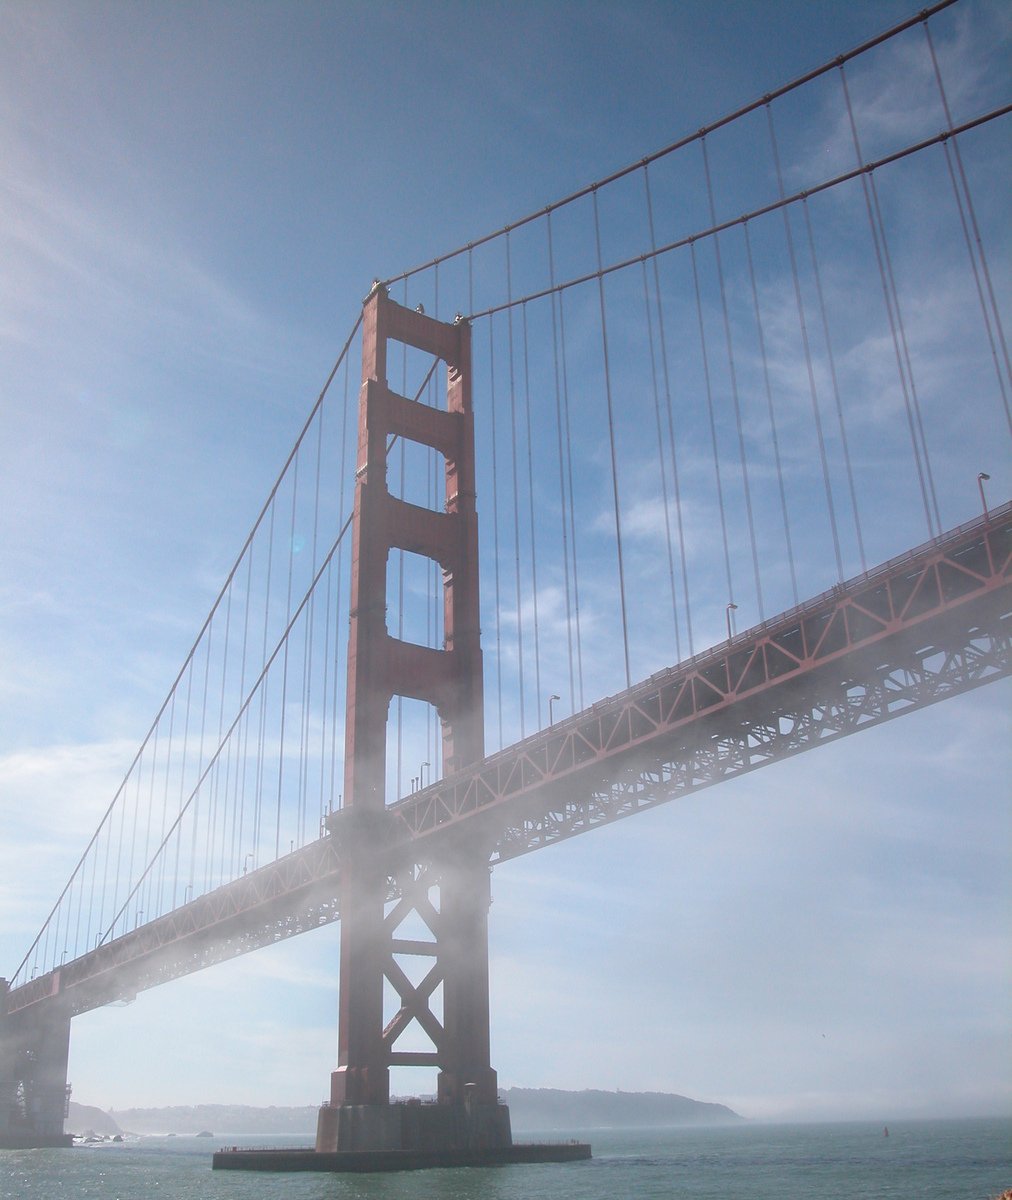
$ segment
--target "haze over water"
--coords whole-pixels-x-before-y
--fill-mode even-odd
[[[491,1169],[436,1170],[363,1177],[306,1174],[278,1176],[210,1171],[210,1143],[201,1138],[155,1138],[92,1150],[0,1152],[0,1200],[147,1200],[156,1195],[186,1200],[324,1200],[531,1200],[618,1200],[875,1200],[988,1200],[1012,1184],[1012,1121],[983,1119],[970,1121],[900,1122],[890,1126],[887,1139],[880,1124],[860,1123],[797,1126],[750,1124],[699,1129],[620,1131],[551,1131],[550,1137],[575,1136],[593,1141],[594,1158],[587,1163]],[[269,1144],[295,1144],[277,1138]]]

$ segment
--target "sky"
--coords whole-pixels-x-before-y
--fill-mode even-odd
[[[119,783],[338,353],[372,282],[466,243],[663,146],[911,14],[907,3],[354,4],[8,3],[0,5],[0,821],[0,972],[13,972]],[[1007,681],[496,869],[491,913],[492,1057],[503,1086],[664,1090],[718,1102],[765,1120],[1011,1112],[1009,690]],[[307,1104],[323,1098],[336,1057],[338,929],[335,925],[75,1019],[69,1072],[76,1100],[108,1107],[185,1103]],[[977,514],[976,470],[989,470],[993,503],[1009,495],[1009,445],[961,394],[941,432],[940,493],[946,527]],[[960,68],[952,97],[973,115],[988,54],[1008,57],[1010,26],[999,5],[967,2],[937,27],[944,61]],[[913,338],[947,347],[962,338],[960,282],[929,290],[910,321]],[[587,595],[588,701],[615,689],[616,643]],[[908,128],[904,102],[884,88],[858,99],[880,141]],[[838,365],[845,380],[870,382],[890,351],[864,330]],[[895,242],[898,263],[937,262],[926,213]],[[836,170],[838,142],[797,139],[788,169]],[[873,562],[922,540],[900,521],[869,526]],[[721,637],[725,594],[706,576],[697,650]],[[628,482],[629,517],[645,536],[659,533],[649,489]],[[891,505],[905,506],[894,474],[869,452],[858,467]],[[1002,199],[983,174],[974,200],[995,229]],[[734,169],[753,149],[725,148],[724,203],[735,204]],[[938,393],[961,385],[954,349],[931,377]],[[615,258],[625,247],[621,193],[606,231]],[[637,677],[664,665],[636,646]],[[563,672],[560,649],[532,709]],[[591,318],[573,301],[574,345]],[[759,618],[746,587],[739,625]],[[544,620],[560,600],[545,577]],[[845,299],[843,267],[825,279]]]

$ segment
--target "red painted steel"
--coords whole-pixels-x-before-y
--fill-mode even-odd
[[[837,694],[876,688],[894,668],[933,675],[932,656],[976,649],[991,668],[979,681],[1008,672],[1009,623],[1012,618],[1012,505],[1006,505],[986,520],[972,522],[672,669],[663,672],[485,760],[474,769],[440,781],[396,805],[392,812],[402,827],[398,835],[416,842],[488,816],[498,842],[495,858],[513,856],[502,846],[503,827],[512,820],[530,821],[549,806],[553,791],[584,797],[605,793],[630,764],[660,764],[678,755],[690,760],[712,730],[734,724],[761,745],[760,729],[783,712],[811,725],[814,713],[838,703]],[[717,772],[706,772],[706,784],[740,771],[731,749]],[[898,714],[889,698],[881,719]],[[966,687],[977,682],[968,666]],[[895,700],[907,694],[897,684]]]
[[[397,899],[421,877],[417,862],[440,861],[442,845],[461,847],[465,831],[475,827],[481,845],[475,861],[492,845],[492,862],[508,859],[820,745],[1012,674],[1012,503],[943,536],[691,659],[387,808],[380,815],[389,852],[383,883],[386,900]],[[338,919],[341,865],[353,848],[348,829],[336,820],[331,834],[8,993],[8,1011],[60,1002],[75,1014]],[[403,989],[409,1007],[415,1003],[412,991]]]
[[[363,317],[363,367],[353,537],[345,761],[344,809],[329,820],[343,850],[339,897],[343,916],[340,977],[339,1064],[332,1077],[331,1105],[371,1105],[388,1103],[390,1065],[439,1065],[439,1100],[463,1101],[465,1084],[476,1085],[478,1103],[497,1103],[496,1077],[489,1064],[487,954],[488,860],[491,847],[444,845],[437,867],[410,880],[392,914],[385,914],[388,863],[385,765],[388,708],[395,694],[427,701],[436,708],[442,725],[444,769],[455,773],[483,759],[482,663],[479,639],[478,555],[469,325],[462,322],[450,325],[397,305],[378,284],[366,301]],[[390,550],[400,548],[438,561],[444,578],[444,649],[419,646],[391,636],[386,625],[387,568]],[[387,489],[387,453],[394,436],[418,442],[440,452],[445,462],[445,511],[439,514],[395,498]],[[446,412],[392,393],[386,378],[389,343],[401,342],[442,360],[447,366]],[[421,986],[413,987],[395,957],[406,950],[396,931],[410,910],[431,930],[433,965]],[[397,1051],[397,1039],[416,1022],[434,1045],[431,1053]],[[401,1009],[384,1025],[384,980],[394,987]],[[442,985],[443,1021],[430,1008],[437,986]],[[429,899],[432,888],[439,888],[438,910]]]

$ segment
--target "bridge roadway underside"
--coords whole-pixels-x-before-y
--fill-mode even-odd
[[[706,652],[390,806],[384,817],[389,895],[400,895],[399,876],[415,862],[428,863],[459,837],[498,863],[938,702],[1012,674],[1012,503],[975,521]],[[66,1018],[337,919],[343,824],[337,819],[330,834],[7,993],[6,1034],[13,1035],[43,1007]]]

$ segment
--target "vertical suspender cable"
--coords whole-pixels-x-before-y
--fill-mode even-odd
[[[262,801],[264,781],[264,748],[266,739],[267,689],[266,685],[260,689],[259,701],[259,724],[256,754],[256,776],[254,802],[252,841],[252,860],[254,867],[258,866],[261,828]],[[276,506],[272,501],[269,525],[268,548],[268,559],[264,601],[264,619],[261,662],[266,661],[267,655],[271,585],[273,562],[273,546]]]
[[[844,574],[841,550],[827,454],[803,301],[794,243],[787,208],[783,207],[782,211],[800,330],[804,349],[814,423],[816,428],[819,449],[838,579],[842,581]],[[768,124],[780,198],[784,199],[783,177],[771,108],[767,103],[766,109]]]
[[[579,705],[581,709],[585,706],[582,649],[582,631],[579,580],[579,563],[573,475],[572,435],[570,417],[570,400],[564,294],[559,293],[559,322],[561,357],[566,476],[568,495],[569,529],[573,568],[573,592],[576,638],[576,658]]]
[[[930,454],[927,443],[919,395],[914,375],[898,288],[896,282],[889,245],[874,172],[869,172],[867,176],[880,235],[888,285],[892,294],[902,352],[909,384],[912,408],[918,437],[923,456],[926,483],[935,521],[935,533],[940,535],[942,530]]]
[[[499,528],[497,431],[495,381],[494,318],[489,316],[489,358],[491,437],[493,533],[494,580],[496,647],[497,711],[498,723],[498,749],[504,746],[503,716],[502,672],[501,592]]]
[[[713,456],[715,479],[722,537],[728,601],[734,603],[734,591],[729,550],[729,543],[721,474],[711,378],[710,374],[698,268],[694,240],[690,244],[690,254],[694,287],[709,424]]]
[[[980,280],[980,272],[957,181],[948,142],[944,142],[943,148],[973,274],[1001,399],[1009,432],[1012,436],[1012,409],[1010,409],[1008,390],[999,364],[995,336]],[[995,303],[994,310],[998,334],[1007,358],[1002,325]],[[983,250],[979,243],[978,233],[978,251],[983,257]],[[988,271],[987,282],[989,291],[991,286]],[[981,258],[986,272],[986,261]]]
[[[560,377],[559,335],[556,307],[557,299],[561,306],[561,297],[555,293],[554,251],[551,212],[546,215],[547,243],[550,285],[552,289],[550,297],[552,322],[553,365],[560,505],[560,521],[564,576],[570,711],[576,711],[573,638],[574,632],[570,585],[570,554],[568,532],[568,510],[565,480],[562,405],[562,395]]]
[[[784,476],[772,393],[765,336],[759,300],[748,222],[744,222],[744,233],[750,280],[761,358],[775,466],[777,475],[778,487],[794,604],[800,603],[793,547],[784,482]]]
[[[626,598],[616,443],[613,408],[603,275],[603,266],[597,193],[596,189],[592,192],[598,272],[597,278],[600,313],[603,357],[605,372],[605,390],[607,411],[617,558],[622,626],[625,675],[627,688],[632,686],[631,673]]]
[[[643,172],[652,255],[652,264],[661,360],[665,394],[668,436],[671,461],[675,508],[678,533],[687,640],[690,655],[694,654],[687,563],[674,423],[663,301],[660,280],[653,206],[648,163]],[[676,619],[676,642],[677,646],[677,623]],[[681,657],[680,645],[677,652]]]
[[[207,630],[200,731],[197,768],[199,772],[203,770],[204,760],[204,744],[206,728],[207,708],[210,674],[211,650],[213,639],[213,621]],[[196,843],[197,825],[197,815],[200,796],[198,795],[194,808],[194,839]],[[148,859],[149,843],[149,829],[145,834],[145,849],[142,861],[146,863]],[[203,806],[208,824],[208,834],[210,831],[211,810],[208,803]],[[195,876],[196,844],[191,869],[191,881]],[[205,801],[209,798],[205,795]]]
[[[519,499],[518,468],[518,443],[514,357],[514,341],[512,295],[511,239],[508,231],[505,239],[506,255],[507,297],[509,304],[507,308],[507,323],[512,482],[514,551],[515,593],[516,612],[520,734],[522,740],[526,735],[524,626],[523,619],[521,576]]]
[[[997,377],[1007,423],[1012,435],[1012,416],[1006,384],[999,365],[995,339],[996,334],[1001,347],[1007,376],[1012,379],[1008,348],[972,199],[957,139],[954,134],[951,139],[952,151],[950,155],[949,141],[942,143],[971,263],[976,287]],[[953,122],[929,24],[926,18],[923,25],[931,56],[936,81],[946,118],[947,127],[952,129]],[[981,283],[981,273],[984,279],[991,308],[990,315]],[[962,188],[962,197],[952,162],[954,156]],[[967,221],[967,212],[973,232],[972,240]],[[991,314],[995,325],[992,331]]]
[[[537,704],[537,724],[539,729],[542,724],[542,697],[537,560],[534,491],[532,419],[531,406],[527,306],[525,302],[521,309],[522,316],[524,384],[527,454],[527,478],[528,508],[530,520],[530,541],[535,680]]]
[[[299,792],[299,811],[298,842],[300,846],[305,842],[309,800],[309,787],[310,737],[312,702],[312,682],[315,659],[313,653],[316,629],[316,606],[317,596],[315,592],[309,608],[307,629],[304,644],[303,674],[302,721],[300,744],[300,754],[302,765]],[[312,572],[315,576],[317,565],[324,410],[321,406],[317,428],[317,448],[314,481],[313,522],[311,553]]]
[[[396,698],[396,765],[395,794],[399,798],[404,794],[403,781],[403,697],[399,692]],[[398,574],[398,595],[397,638],[403,640],[404,635],[404,549],[398,548],[397,552]],[[399,474],[401,499],[406,499],[404,484],[406,464],[406,441],[401,438],[399,450]],[[401,343],[402,372],[401,395],[407,396],[407,343]],[[407,308],[407,282],[405,278],[403,304]]]
[[[183,811],[186,777],[186,764],[188,751],[191,696],[193,667],[192,658],[187,670],[187,688],[183,723],[181,761],[179,771],[179,798],[180,816]],[[172,907],[178,907],[178,893],[182,836],[182,823],[180,822],[177,826],[174,867]],[[114,896],[114,907],[119,899]]]
[[[327,805],[332,812],[335,808],[334,797],[337,786],[336,764],[339,728],[338,721],[338,698],[340,683],[341,650],[343,643],[340,625],[335,628],[333,659],[334,667],[332,689],[332,706],[330,764],[330,793]],[[349,358],[345,355],[342,409],[342,423],[340,459],[341,466],[339,488],[340,505],[347,503],[347,508],[339,510],[345,512],[353,508],[353,499],[346,494],[347,481],[346,474],[348,459],[347,437],[349,409]],[[342,610],[342,589],[344,540],[342,537],[337,554],[335,606],[339,614]],[[339,791],[337,808],[341,806],[342,795]]]
[[[242,737],[240,751],[240,766],[236,773],[238,820],[238,827],[233,843],[232,853],[233,869],[236,874],[240,869],[239,860],[241,856],[245,829],[246,795],[246,784],[249,748],[249,734],[250,722],[248,712],[242,724]],[[239,691],[240,700],[245,694],[245,689],[252,590],[252,569],[254,546],[252,542],[248,549],[246,591],[244,605],[244,621]]]
[[[279,742],[275,856],[280,857],[280,835],[283,800],[283,792],[289,656],[290,638],[286,635],[283,658]],[[294,464],[291,519],[290,523],[288,553],[288,571],[285,613],[286,624],[290,619],[292,611],[291,605],[294,553],[299,459],[296,457]]]
[[[202,691],[200,729],[197,758],[197,773],[203,772],[204,758],[204,741],[205,737],[211,650],[213,635],[213,622],[208,628],[206,640],[205,665]],[[201,796],[198,792],[193,805],[193,822],[190,871],[191,895],[195,887],[199,817],[205,811],[209,814],[208,805],[200,806]],[[142,862],[148,862],[148,838],[145,834],[145,849]]]
[[[902,356],[894,311],[886,274],[879,234],[875,219],[871,195],[866,174],[862,173],[861,180],[867,215],[885,303],[905,408],[913,453],[929,536],[933,536],[933,523],[920,448],[918,444],[907,379]],[[840,64],[840,79],[849,119],[851,135],[858,167],[863,162],[857,129],[853,114],[845,72]]]
[[[816,251],[810,211],[807,198],[801,202],[805,220],[809,250],[813,268],[813,275],[820,312],[835,403],[838,419],[843,453],[862,571],[867,572],[867,564],[848,440],[824,296]]]
[[[735,418],[744,493],[749,540],[753,565],[758,611],[761,622],[765,617],[764,606],[747,458],[743,428],[734,349],[729,314],[719,234],[714,233],[713,239],[727,352],[732,401]],[[715,226],[717,222],[706,138],[700,138],[711,223]]]
[[[224,728],[224,705],[229,657],[230,635],[230,622],[232,602],[232,588],[230,584],[226,601],[226,620],[223,647],[221,675],[218,687],[220,691],[219,714],[216,744],[220,744]],[[218,800],[220,785],[220,772],[216,770],[212,793],[212,807],[215,814],[214,827],[212,831],[211,847],[208,854],[209,863],[216,850]],[[226,761],[226,772],[222,805],[222,854],[224,858],[224,829],[227,824],[228,784],[231,759],[231,748]],[[164,839],[165,823],[163,818],[161,834]]]
[[[653,321],[650,304],[647,270],[645,260],[642,265],[642,275],[645,323],[647,332],[650,361],[650,372],[654,404],[655,426],[657,438],[658,462],[661,477],[662,499],[664,516],[665,542],[671,597],[671,610],[677,660],[681,660],[681,647],[677,605],[673,551],[670,518],[670,509],[664,451],[664,444],[653,330]]]
[[[432,633],[429,644],[435,646],[442,643],[439,638],[439,629],[442,615],[438,601],[440,574],[439,563],[431,557],[427,563],[430,585],[427,589],[427,604],[432,610]],[[442,774],[439,759],[439,738],[434,736],[434,711],[432,705],[427,705],[425,710],[426,716],[426,761],[430,763],[430,779]],[[438,481],[432,449],[426,453],[427,473],[431,480],[431,503],[434,510],[439,508]],[[438,261],[434,268],[434,308],[437,320],[440,312],[439,267]],[[430,406],[438,407],[439,399],[435,381],[429,383]],[[435,374],[434,370],[429,374],[432,381]],[[421,787],[421,767],[419,784]]]

